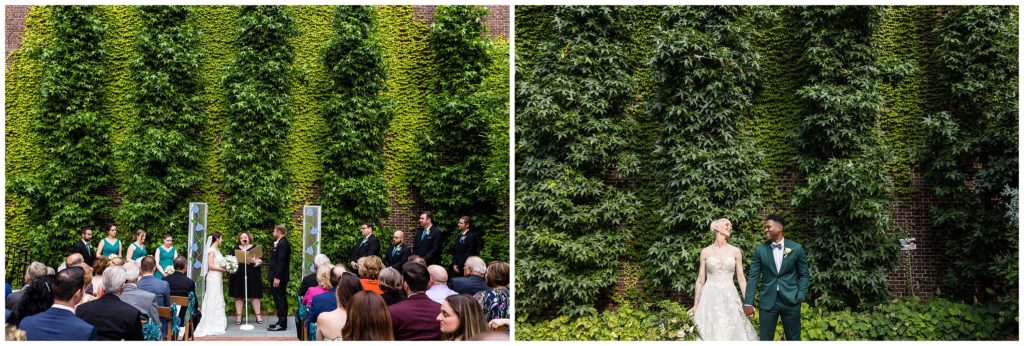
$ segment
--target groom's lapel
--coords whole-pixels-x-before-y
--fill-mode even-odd
[[[778,276],[779,272],[778,268],[776,267],[772,250],[771,243],[770,242],[763,244],[762,248],[764,248],[763,254],[764,263],[767,263],[771,270],[771,272]]]
[[[792,244],[790,240],[786,239],[787,240],[784,240],[783,252],[783,256],[782,265],[780,266],[783,270],[787,268],[787,263],[791,262],[789,256],[785,255],[785,250],[788,248],[792,248]]]

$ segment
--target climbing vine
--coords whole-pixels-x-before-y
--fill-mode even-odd
[[[1016,196],[1011,189],[1018,187],[1018,114],[1019,110],[1018,71],[1018,13],[1015,7],[985,6],[947,8],[935,33],[941,40],[935,52],[941,62],[939,79],[943,89],[944,111],[928,115],[923,121],[928,140],[922,148],[922,157],[926,178],[934,185],[933,193],[943,199],[931,208],[934,229],[940,238],[946,241],[945,253],[949,259],[943,286],[953,295],[989,299],[991,295],[1016,290],[1018,265],[1017,229],[1006,216],[1004,210],[1015,203]],[[982,292],[979,288],[989,288],[992,292]]]
[[[386,70],[375,28],[374,9],[366,6],[340,6],[335,10],[333,23],[336,33],[324,50],[322,58],[330,76],[328,89],[331,93],[324,110],[324,117],[328,129],[323,160],[325,167],[320,201],[327,212],[322,223],[331,240],[325,243],[325,253],[334,258],[346,258],[357,236],[359,224],[365,221],[378,223],[389,214],[387,182],[383,173],[384,163],[384,136],[393,115],[393,105],[381,95],[386,86]],[[387,239],[382,231],[377,236]]]
[[[191,9],[183,6],[148,6],[139,8],[144,24],[136,40],[137,58],[130,63],[134,88],[130,95],[139,117],[129,126],[130,137],[117,152],[127,171],[122,204],[117,210],[121,226],[129,230],[139,228],[149,231],[151,241],[163,234],[186,228],[184,214],[192,192],[202,181],[200,166],[204,159],[200,134],[205,120],[202,111],[201,87],[198,76],[200,56],[195,47],[198,41],[198,32],[191,21]]]
[[[599,6],[570,6],[555,8],[553,26],[557,32],[549,40],[539,43],[536,58],[517,82],[517,161],[517,298],[519,314],[538,316],[557,312],[546,307],[558,306],[557,313],[579,315],[594,311],[596,298],[616,280],[616,258],[623,253],[630,232],[624,227],[636,213],[637,202],[634,194],[607,183],[607,177],[627,177],[639,170],[636,157],[621,150],[628,141],[623,135],[631,120],[624,116],[634,85],[620,46],[631,38],[625,34],[630,24],[623,18],[624,8]]]
[[[237,40],[239,50],[223,81],[228,97],[228,120],[225,126],[222,145],[224,190],[228,196],[225,202],[228,215],[227,228],[234,231],[253,229],[265,230],[288,219],[288,170],[282,158],[282,147],[292,122],[293,112],[289,105],[289,82],[293,52],[287,40],[296,34],[290,13],[283,6],[252,6],[242,8]]]
[[[36,173],[14,177],[9,190],[24,198],[28,207],[27,214],[32,228],[28,233],[28,242],[34,251],[33,258],[49,263],[56,263],[66,254],[64,249],[51,244],[72,244],[78,237],[78,230],[95,225],[109,213],[109,197],[100,192],[110,187],[112,164],[107,128],[108,120],[101,110],[102,83],[106,71],[102,63],[104,51],[103,39],[105,27],[96,14],[96,8],[88,6],[58,6],[52,8],[50,14],[53,25],[53,41],[38,51],[42,65],[39,102],[31,129],[43,153],[49,160],[42,164]]]

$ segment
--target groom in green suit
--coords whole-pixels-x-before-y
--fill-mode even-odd
[[[784,221],[783,216],[772,214],[767,216],[764,222],[764,228],[768,241],[757,247],[748,271],[746,294],[744,300],[744,311],[748,317],[754,314],[755,287],[759,287],[761,293],[759,306],[760,338],[763,342],[773,340],[779,317],[781,318],[786,340],[795,341],[800,339],[801,328],[800,313],[801,303],[806,299],[809,283],[809,273],[808,264],[804,250],[800,244],[783,238]]]

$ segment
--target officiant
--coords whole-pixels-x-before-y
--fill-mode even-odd
[[[242,316],[244,310],[244,299],[251,299],[252,310],[254,313],[257,324],[263,324],[261,313],[262,281],[261,267],[262,247],[252,244],[254,240],[250,232],[244,231],[238,234],[238,245],[234,248],[235,252],[242,251],[248,251],[249,264],[243,265],[240,264],[238,270],[229,277],[229,295],[235,300],[235,310],[236,317],[235,324],[239,325],[243,323]],[[239,259],[239,263],[243,263],[242,256],[235,255]]]

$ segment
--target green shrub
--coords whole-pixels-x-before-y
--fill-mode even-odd
[[[801,308],[802,320],[801,339],[833,341],[846,340],[912,340],[925,341],[978,340],[997,340],[1016,339],[1019,324],[1017,303],[1015,298],[1000,304],[995,303],[981,306],[973,306],[941,299],[924,302],[914,299],[895,300],[878,305],[866,311],[853,312],[848,309],[837,311],[830,311],[822,307],[811,307],[806,304]],[[777,339],[782,336],[781,325],[776,333]]]
[[[599,313],[594,312],[580,316],[560,316],[534,324],[526,323],[524,318],[517,318],[516,332],[517,340],[532,341],[691,341],[696,339],[698,335],[693,320],[684,307],[674,302],[664,300],[651,304],[644,304],[635,307],[628,305],[621,306],[615,311],[610,310]]]

